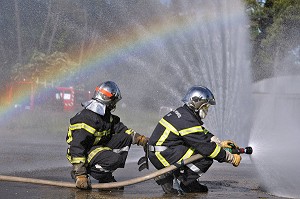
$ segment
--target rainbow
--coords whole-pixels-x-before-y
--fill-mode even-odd
[[[115,61],[125,59],[124,52],[130,52],[133,50],[143,52],[146,50],[148,45],[154,43],[159,39],[164,39],[178,31],[191,32],[195,31],[195,26],[200,23],[213,23],[225,16],[218,16],[211,14],[208,9],[205,14],[201,13],[201,16],[196,12],[189,13],[185,16],[166,16],[162,19],[154,17],[149,24],[142,24],[144,31],[141,33],[139,29],[134,26],[130,27],[126,27],[121,31],[123,35],[117,34],[113,34],[108,36],[104,39],[99,40],[95,46],[99,46],[100,47],[92,50],[87,48],[83,51],[88,52],[82,55],[82,61],[80,65],[76,64],[70,66],[74,72],[72,74],[68,74],[60,72],[58,67],[53,67],[53,70],[49,74],[40,78],[49,81],[61,81],[67,77],[71,78],[76,76],[79,74],[84,74],[87,76],[92,75],[95,70],[102,67],[111,65]],[[13,105],[6,105],[0,109],[0,123],[14,115],[16,111]],[[24,99],[28,98],[28,92],[19,92],[21,93],[15,100],[13,104],[23,104]],[[236,12],[234,13],[230,13],[231,17],[239,17],[241,13]],[[38,88],[41,90],[46,88]]]

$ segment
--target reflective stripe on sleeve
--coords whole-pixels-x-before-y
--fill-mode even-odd
[[[131,129],[127,129],[125,132],[125,133],[130,135],[134,133],[135,131]]]
[[[68,128],[68,135],[67,133],[68,137],[67,141],[68,145],[73,139],[72,134],[72,130],[71,132],[70,128]]]
[[[200,126],[196,126],[194,127],[193,127],[185,129],[179,131],[179,134],[182,136],[193,133],[202,132],[204,132],[202,127]]]
[[[86,159],[85,157],[71,157],[71,156],[67,154],[67,158],[71,164],[84,163],[85,163]]]
[[[221,148],[217,143],[216,146],[213,152],[214,153],[212,153],[207,157],[214,158],[219,154],[219,153],[221,149]]]
[[[101,132],[98,131],[94,133],[95,139],[94,143],[93,144],[93,145],[97,145],[100,141],[103,136],[106,136],[110,134],[110,128],[109,130],[105,130]]]
[[[204,129],[203,132],[205,134],[209,133],[210,132],[206,129]]]
[[[96,129],[84,123],[76,123],[78,124],[73,124],[69,126],[69,128],[71,131],[74,130],[83,129],[87,131],[92,134],[94,134],[96,131]]]
[[[73,124],[69,126],[68,132],[68,136],[67,143],[69,143],[73,140],[72,131],[75,130],[83,129],[85,130],[96,137],[94,142],[93,145],[96,145],[100,141],[102,137],[110,134],[110,130],[105,130],[101,132],[97,131],[96,130],[96,129],[84,123],[76,123],[78,124]]]

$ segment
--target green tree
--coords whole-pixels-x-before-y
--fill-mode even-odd
[[[245,0],[248,8],[250,21],[252,43],[253,45],[252,51],[253,75],[253,79],[256,81],[273,76],[284,71],[285,75],[287,71],[295,73],[296,72],[292,62],[283,62],[284,58],[289,57],[292,51],[300,46],[300,37],[299,33],[300,27],[300,1],[296,0],[267,0],[265,5],[263,7],[255,0]]]

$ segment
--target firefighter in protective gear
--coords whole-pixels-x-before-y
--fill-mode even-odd
[[[206,186],[199,183],[199,179],[210,167],[215,159],[220,162],[227,162],[233,164],[234,166],[238,166],[241,160],[241,156],[236,154],[232,154],[222,148],[225,147],[231,148],[233,145],[237,146],[234,142],[229,140],[221,141],[215,136],[203,127],[202,119],[204,119],[208,112],[209,107],[216,104],[215,99],[212,93],[208,88],[201,86],[192,86],[183,98],[184,105],[166,114],[159,122],[151,135],[148,143],[149,147],[149,159],[156,169],[161,169],[170,165],[174,164],[180,167],[172,173],[166,174],[155,179],[157,184],[161,185],[164,192],[178,194],[177,190],[173,188],[173,182],[174,178],[180,182],[180,189],[185,192],[207,192],[208,190]],[[181,160],[186,159],[198,153],[205,157],[186,165],[180,165]]]
[[[71,174],[76,183],[76,187],[82,189],[90,189],[90,182],[89,175],[96,179],[101,183],[107,183],[116,181],[112,173],[118,168],[124,168],[125,163],[131,144],[135,144],[143,146],[147,144],[149,138],[134,131],[123,124],[118,116],[111,114],[111,113],[116,107],[117,102],[121,100],[121,94],[117,85],[111,81],[107,81],[97,86],[92,99],[86,102],[82,103],[83,110],[70,119],[70,124],[66,140],[69,145],[67,156],[68,159],[73,166]]]

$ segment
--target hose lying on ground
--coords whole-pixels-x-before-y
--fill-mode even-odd
[[[158,176],[178,168],[174,165],[171,165],[167,167],[156,171],[145,176],[135,178],[123,181],[107,183],[92,184],[92,188],[101,189],[106,189],[119,187],[126,186],[138,183],[152,179]],[[8,181],[17,182],[28,183],[46,185],[54,186],[63,187],[75,188],[76,187],[74,182],[68,182],[58,181],[46,180],[30,178],[26,178],[20,177],[10,176],[0,175],[0,181]],[[196,154],[187,159],[183,160],[181,164],[184,165],[188,164],[203,157],[202,155],[198,154]]]

